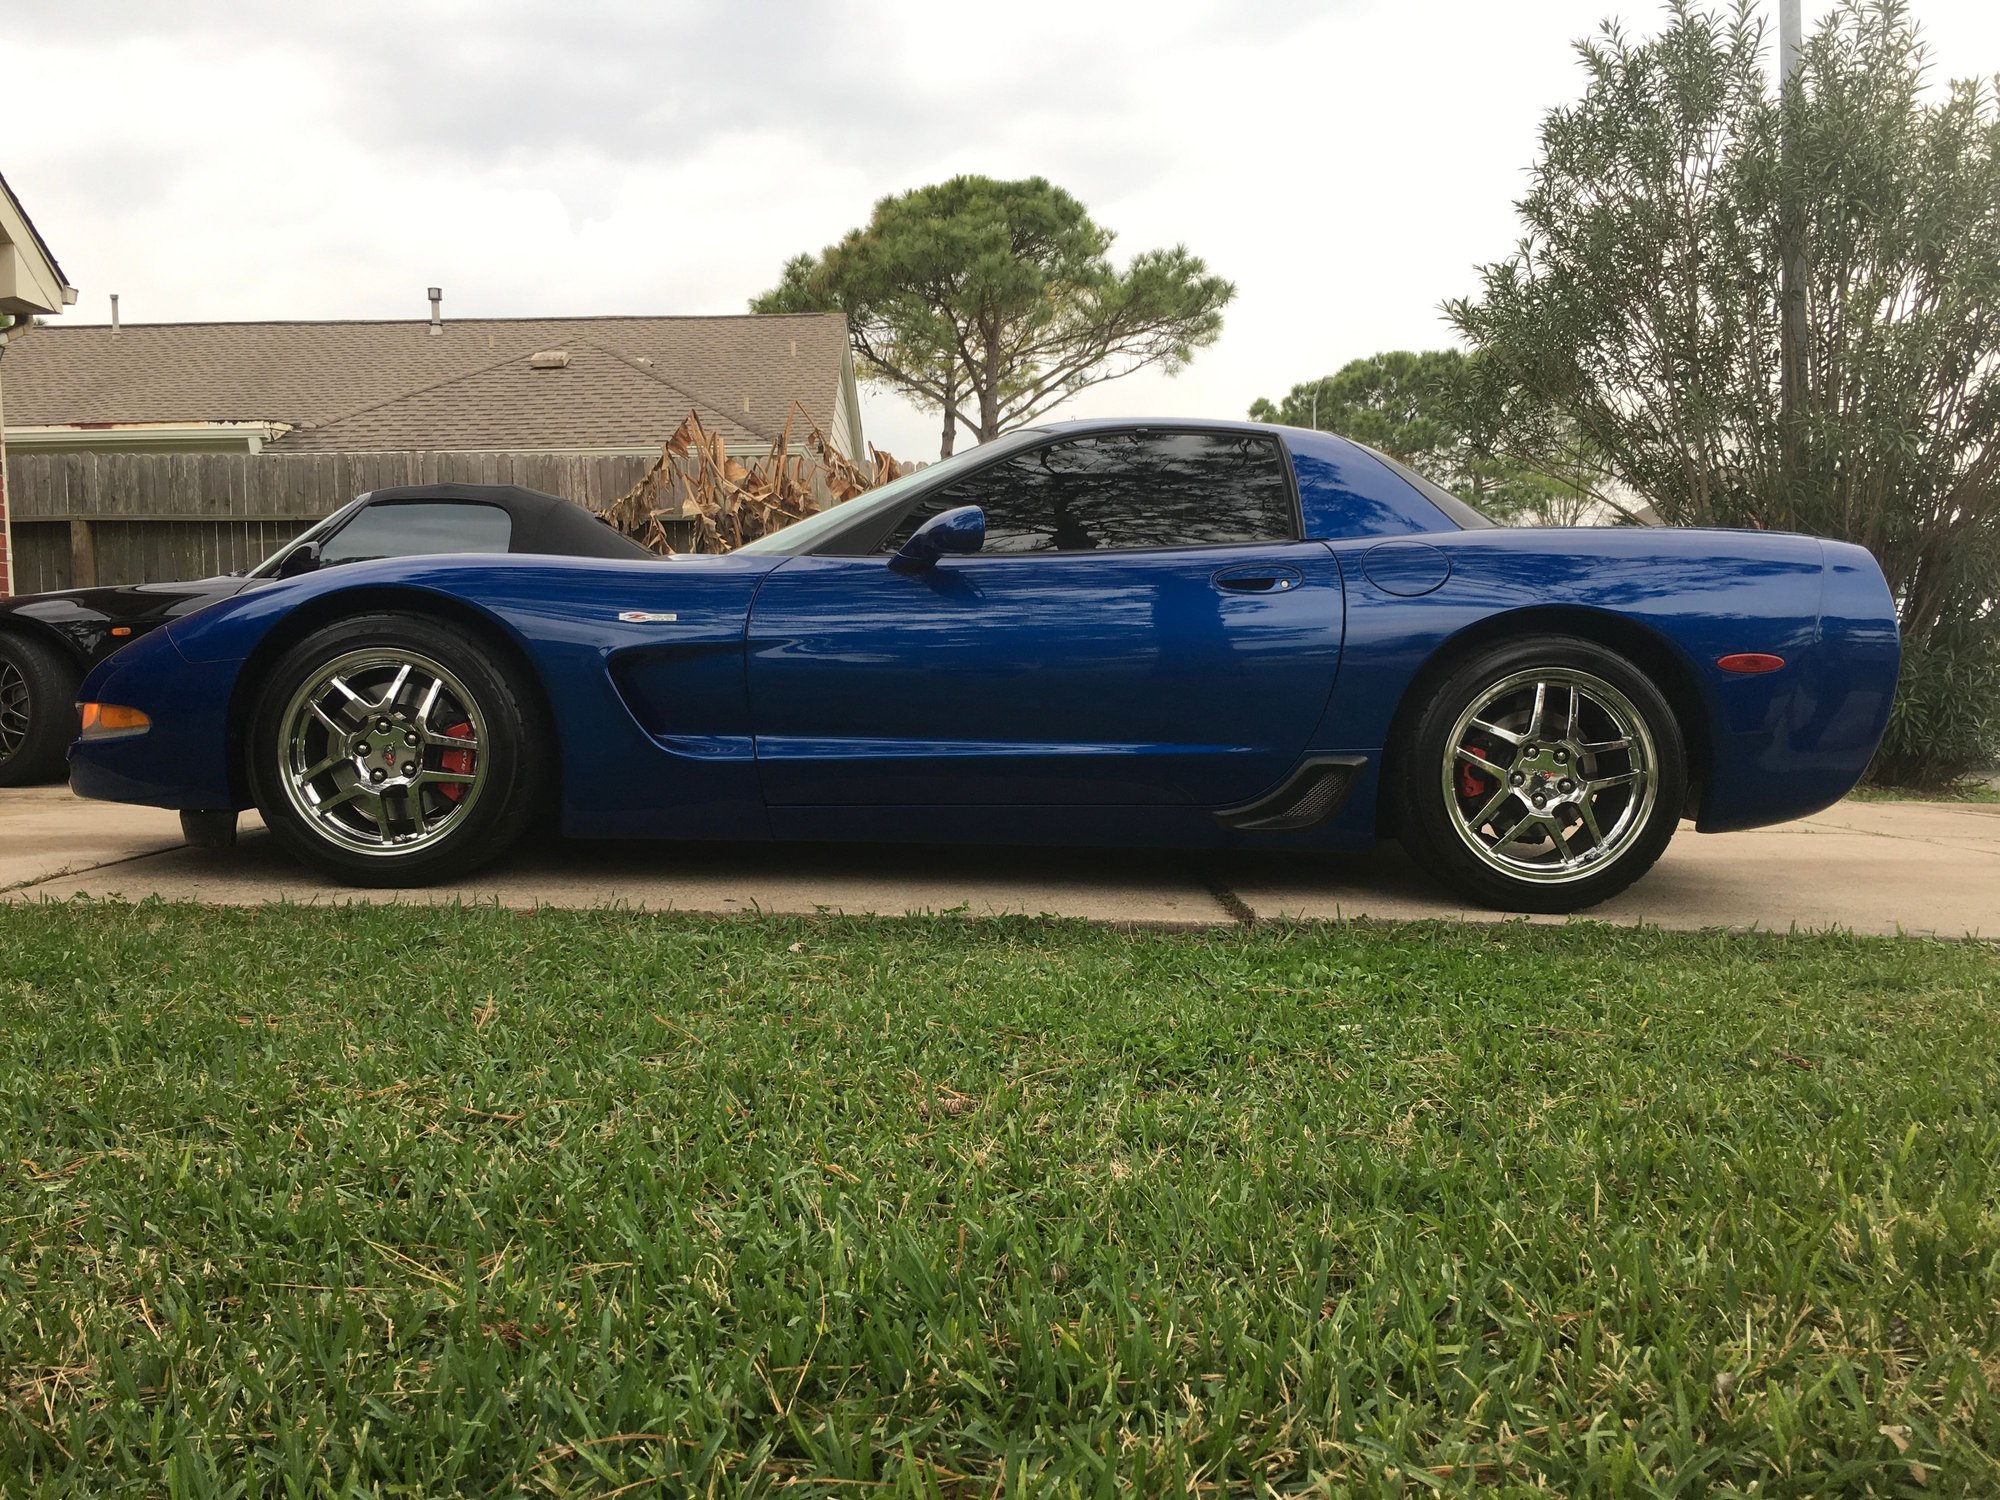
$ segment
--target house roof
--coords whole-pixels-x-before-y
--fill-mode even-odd
[[[46,243],[4,177],[0,174],[0,244],[18,244],[23,236],[29,241],[44,271],[30,279],[51,283],[39,299],[24,299],[16,287],[10,300],[20,304],[14,311],[56,312],[75,299],[75,294]]]
[[[435,336],[426,320],[175,324],[43,326],[20,337],[9,351],[7,413],[10,426],[51,426],[136,422],[258,421],[291,424],[271,449],[373,451],[509,448],[645,448],[662,442],[691,408],[729,443],[772,443],[795,400],[830,433],[847,360],[847,335],[839,314],[447,320]],[[549,350],[568,351],[562,368],[530,368],[530,355]]]

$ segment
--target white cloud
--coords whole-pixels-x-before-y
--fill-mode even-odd
[[[793,252],[817,248],[865,218],[875,198],[959,171],[1047,176],[1076,192],[1120,237],[1121,252],[1182,241],[1240,286],[1222,341],[1176,380],[1146,374],[1087,393],[1073,411],[1240,414],[1250,401],[1379,348],[1443,343],[1437,303],[1471,287],[1474,264],[1505,252],[1540,116],[1580,86],[1570,43],[1614,10],[1607,0],[1386,0],[1031,3],[999,10],[914,0],[572,3],[375,0],[335,7],[71,0],[63,30],[14,28],[0,110],[1,165],[84,295],[71,317],[102,321],[117,290],[128,320],[423,316],[425,286],[444,285],[447,315],[739,311]],[[1934,0],[1918,8],[1943,75],[2000,70],[2000,7],[1983,0]],[[871,393],[870,436],[902,453],[925,454],[935,442],[936,418]],[[1660,14],[1650,3],[1618,10],[1640,30]]]

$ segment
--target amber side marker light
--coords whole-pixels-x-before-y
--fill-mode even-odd
[[[1766,653],[1749,652],[1725,655],[1717,659],[1717,666],[1724,671],[1741,674],[1761,674],[1776,671],[1786,664],[1782,657]]]
[[[80,738],[85,741],[102,741],[134,737],[145,734],[151,727],[150,717],[138,709],[125,706],[92,702],[80,704],[81,722]]]

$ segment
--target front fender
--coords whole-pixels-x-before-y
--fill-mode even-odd
[[[100,614],[79,608],[62,596],[0,602],[0,632],[37,640],[57,650],[83,670],[101,653],[110,623]]]
[[[232,782],[228,738],[229,711],[241,665],[236,662],[190,662],[179,652],[168,631],[155,631],[113,654],[88,673],[79,691],[81,700],[121,704],[146,712],[153,725],[145,734],[129,739],[74,742],[70,752],[70,785],[79,796],[179,809],[237,810],[249,804]]]
[[[525,556],[398,559],[351,566],[254,588],[173,624],[161,637],[173,656],[150,656],[164,675],[198,684],[188,716],[201,722],[177,727],[173,757],[200,755],[199,768],[162,768],[145,746],[167,744],[156,732],[76,756],[94,795],[172,806],[245,806],[242,778],[233,774],[229,698],[242,710],[264,667],[297,636],[352,609],[409,608],[445,613],[504,642],[537,683],[559,737],[564,827],[575,835],[608,836],[643,830],[709,837],[767,836],[750,745],[740,659],[745,625],[757,584],[782,558],[759,556],[702,558],[685,564]],[[694,738],[646,715],[648,692],[663,681],[677,704],[698,688],[707,707]],[[153,686],[123,677],[101,684],[150,714],[159,698]],[[227,801],[186,799],[215,797],[234,783]]]

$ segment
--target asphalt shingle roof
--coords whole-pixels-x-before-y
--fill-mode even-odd
[[[503,448],[641,448],[662,442],[691,408],[730,443],[773,441],[795,399],[830,432],[847,348],[844,321],[838,314],[448,320],[434,337],[427,321],[126,324],[115,336],[108,326],[42,326],[17,339],[7,353],[7,418],[10,425],[240,420],[293,423],[271,447],[284,450],[392,451]],[[567,368],[531,369],[529,356],[552,348],[569,351]]]

